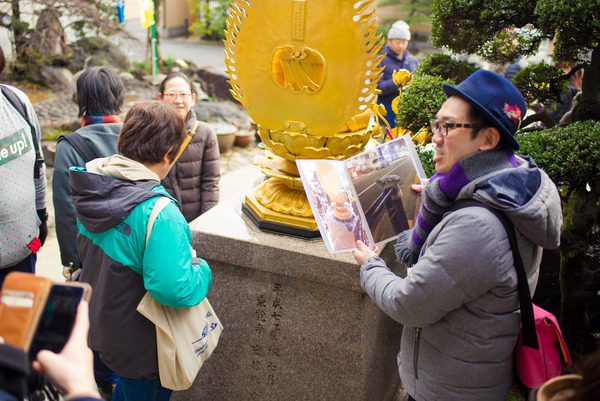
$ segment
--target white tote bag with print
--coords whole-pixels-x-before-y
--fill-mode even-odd
[[[223,327],[206,297],[199,305],[186,308],[175,308],[159,303],[147,292],[138,305],[137,311],[154,323],[156,327],[157,348],[159,373],[161,385],[172,390],[185,390],[191,387],[204,361],[208,359],[216,347]],[[160,212],[172,200],[162,197],[156,202],[147,225],[146,244],[150,235],[154,221]]]

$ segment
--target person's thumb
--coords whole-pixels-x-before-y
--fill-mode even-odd
[[[37,353],[36,360],[43,366],[41,367],[50,366],[56,361],[57,355],[57,354],[48,350],[42,350]]]
[[[58,355],[48,350],[42,350],[37,353],[36,360],[31,363],[33,367],[38,373],[46,375],[48,369],[57,364],[57,359]]]
[[[424,185],[418,184],[412,184],[411,187],[412,190],[416,192],[422,192]]]
[[[369,248],[360,240],[357,240],[355,244],[358,249],[363,252]]]

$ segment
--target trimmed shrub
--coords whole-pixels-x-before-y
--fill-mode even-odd
[[[556,127],[550,129],[525,133],[518,135],[517,139],[520,144],[521,148],[519,153],[531,156],[541,168],[545,170],[555,183],[567,183],[571,188],[576,189],[582,188],[595,177],[599,176],[600,166],[600,122],[590,121],[572,123],[568,126]]]
[[[423,127],[429,126],[430,119],[433,119],[440,108],[447,98],[442,89],[442,85],[447,83],[455,86],[455,81],[444,79],[438,76],[422,75],[414,75],[413,83],[403,89],[398,106],[397,120],[396,121],[397,125],[405,129],[412,131],[413,134]]]
[[[424,58],[414,72],[415,75],[427,75],[438,76],[445,79],[460,83],[471,74],[478,69],[466,62],[457,60],[451,56],[438,53],[432,53]]]

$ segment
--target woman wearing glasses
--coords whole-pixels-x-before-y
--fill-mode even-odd
[[[217,204],[219,197],[219,189],[220,169],[219,160],[220,156],[216,134],[208,124],[198,121],[192,108],[195,104],[196,96],[191,80],[188,76],[180,72],[176,72],[168,75],[161,83],[158,99],[166,102],[174,106],[185,121],[188,134],[192,136],[191,140],[167,176],[161,182],[169,194],[176,198],[181,205],[181,210],[187,221],[190,222]]]

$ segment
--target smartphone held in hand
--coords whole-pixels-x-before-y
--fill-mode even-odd
[[[88,283],[71,282],[67,283],[55,283],[51,288],[33,336],[29,351],[29,356],[30,360],[34,360],[38,352],[44,349],[59,353],[62,349],[69,338],[74,325],[77,313],[77,308],[81,300],[87,300],[91,288]]]
[[[26,273],[13,272],[8,274],[0,292],[0,337],[3,337],[6,343],[23,349],[27,352],[31,360],[35,359],[38,352],[43,349],[60,352],[67,341],[73,328],[77,312],[77,307],[81,300],[89,300],[91,293],[91,287],[86,283],[73,282],[65,283],[55,283],[49,279]]]

